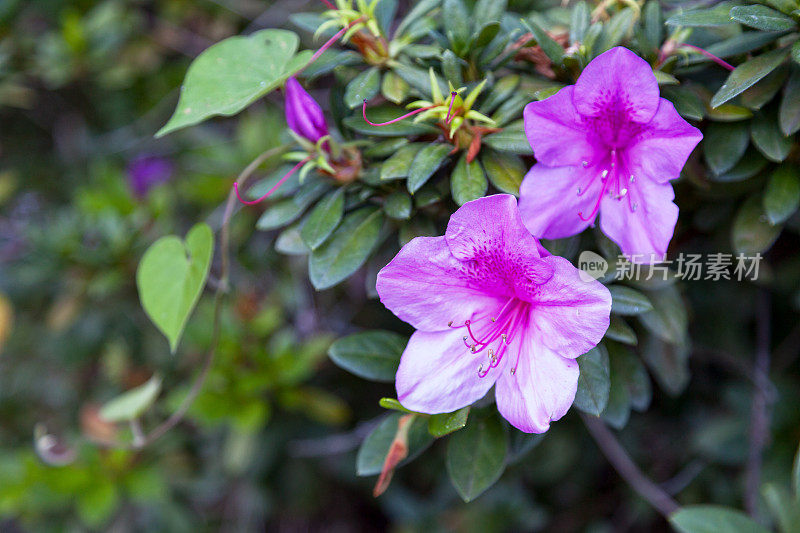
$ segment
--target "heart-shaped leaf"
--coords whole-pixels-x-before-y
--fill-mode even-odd
[[[207,278],[213,253],[213,234],[208,224],[202,223],[193,227],[187,235],[185,242],[176,236],[163,237],[154,243],[145,253],[138,267],[136,278],[141,304],[147,314],[158,328],[169,340],[171,351],[175,352],[187,320],[198,300]]]
[[[213,45],[199,55],[190,65],[183,83],[177,108],[167,124],[157,132],[156,138],[179,129],[196,124],[216,115],[232,116],[280,85],[308,62],[311,52],[305,51],[295,55],[299,42],[297,35],[288,30],[266,29],[247,36],[234,36]]]

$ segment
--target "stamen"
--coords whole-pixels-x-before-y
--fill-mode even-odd
[[[689,44],[684,43],[683,46],[691,49],[710,59],[714,62],[730,71],[735,70],[735,67],[726,62],[722,59],[699,47]]]
[[[458,93],[456,91],[452,91],[451,93],[451,97],[447,115],[446,118],[445,125],[449,125],[454,117],[451,113],[452,113],[452,111],[454,100]]]
[[[433,108],[438,106],[433,105],[420,108],[401,116],[386,122],[380,123],[374,123],[369,120],[366,115],[367,101],[368,100],[364,99],[362,109],[362,115],[365,121],[370,125],[378,127],[386,126],[400,121],[415,115]]]
[[[327,0],[322,0],[322,1],[329,9],[334,10],[338,10],[336,6],[332,4]]]
[[[299,162],[284,176],[265,194],[256,200],[248,201],[243,199],[240,194],[238,186],[238,182],[234,182],[234,188],[236,196],[241,203],[245,205],[254,205],[259,203],[267,198],[271,195],[291,176],[301,167],[311,160],[311,155]]]
[[[601,174],[601,178],[604,180],[606,179],[609,173],[609,171],[608,169],[604,169]]]

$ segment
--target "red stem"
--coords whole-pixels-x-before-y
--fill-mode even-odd
[[[364,22],[364,16],[351,22],[346,26],[344,27],[327,41],[314,53],[306,65],[295,73],[298,74],[304,70],[313,63],[332,45],[347,32],[350,28],[359,23]]]
[[[735,70],[735,67],[731,65],[722,59],[699,47],[689,44],[684,43],[683,46],[691,49],[705,56],[710,59],[714,62],[730,71]]]
[[[234,182],[234,189],[237,197],[242,204],[249,205],[254,205],[259,203],[267,198],[272,194],[291,176],[301,167],[312,159],[310,156],[299,162],[284,176],[265,194],[256,200],[248,201],[243,199],[239,193],[238,182]]]

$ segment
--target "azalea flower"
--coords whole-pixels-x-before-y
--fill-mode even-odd
[[[395,258],[378,273],[377,290],[383,305],[416,328],[402,356],[396,378],[398,400],[409,410],[430,414],[450,412],[466,406],[483,397],[494,384],[497,409],[514,426],[525,432],[545,433],[551,421],[563,417],[574,400],[579,372],[575,359],[597,345],[608,327],[611,302],[609,291],[596,280],[583,281],[578,270],[564,258],[549,255],[523,225],[514,196],[496,195],[467,202],[452,215],[444,237],[417,237],[403,247]]]
[[[328,127],[322,110],[319,104],[308,94],[294,77],[290,77],[286,82],[285,91],[285,115],[289,128],[296,134],[315,144],[321,139],[329,135]]]
[[[678,207],[673,203],[674,191],[669,181],[678,177],[688,157],[702,138],[700,131],[686,122],[676,111],[672,103],[660,97],[657,80],[648,63],[626,48],[616,47],[600,55],[587,65],[575,84],[542,101],[528,104],[524,112],[525,131],[537,161],[524,180],[520,192],[520,208],[525,225],[539,238],[561,238],[576,234],[593,224],[600,212],[600,227],[633,262],[658,262],[665,254],[678,217]]]

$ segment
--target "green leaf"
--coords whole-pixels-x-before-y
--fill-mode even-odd
[[[783,86],[788,74],[789,69],[782,65],[759,82],[742,93],[740,98],[743,105],[751,109],[757,110],[761,108],[773,99],[773,98]]]
[[[783,533],[791,533],[797,530],[797,524],[800,524],[800,506],[784,488],[772,483],[767,483],[762,486],[762,495],[773,516],[779,525],[779,530]]]
[[[675,286],[669,286],[662,289],[649,292],[649,297],[653,310],[639,315],[639,319],[648,330],[666,342],[681,344],[686,340],[687,336],[688,319],[685,306],[679,292]]]
[[[763,5],[748,5],[746,6],[736,6],[731,9],[730,14],[731,19],[742,24],[764,31],[779,31],[795,29],[796,25],[794,20],[780,12]]]
[[[693,505],[682,507],[670,516],[669,520],[671,524],[679,533],[716,533],[720,532],[733,533],[768,533],[768,530],[757,523],[740,511],[716,505]]]
[[[507,152],[522,155],[533,155],[532,149],[525,134],[522,121],[511,123],[501,131],[487,136],[481,140],[483,144],[502,152]]]
[[[736,123],[725,124],[721,123],[710,123],[706,129],[703,141],[703,150],[706,163],[715,174],[720,175],[732,169],[744,154],[750,141],[749,129],[746,124]]]
[[[366,135],[385,137],[412,136],[435,133],[440,132],[435,127],[422,123],[416,123],[411,120],[404,120],[384,126],[373,126],[364,121],[361,112],[356,115],[348,116],[343,119],[343,124],[353,131]],[[367,109],[367,115],[372,122],[379,123],[392,120],[404,114],[404,110],[393,107],[380,106]]]
[[[442,0],[420,0],[413,3],[413,6],[397,28],[396,35],[402,35],[409,26],[416,21],[427,15],[432,11],[440,6]]]
[[[295,55],[299,41],[297,35],[290,31],[274,29],[266,29],[247,36],[234,36],[220,42],[203,51],[190,65],[183,83],[177,108],[167,124],[156,133],[157,138],[181,128],[196,124],[214,115],[232,116],[280,85],[290,76],[305,65],[310,57],[310,52]]]
[[[450,50],[446,50],[442,55],[442,70],[447,80],[455,87],[459,87],[463,85],[463,80],[461,72],[462,67],[460,59]]]
[[[643,9],[644,33],[647,43],[651,50],[658,50],[663,39],[664,27],[661,5],[657,0],[648,0]]]
[[[800,446],[798,446],[798,449],[795,455],[792,472],[792,487],[796,500],[800,502]]]
[[[366,438],[359,449],[356,460],[356,472],[358,476],[369,476],[379,474],[383,467],[386,456],[397,431],[399,418],[406,415],[402,413],[390,413]],[[408,453],[406,458],[400,462],[398,466],[406,464],[414,459],[433,442],[433,438],[428,432],[425,417],[416,416],[410,423],[408,435]]]
[[[747,149],[745,154],[735,166],[730,170],[718,176],[711,173],[708,176],[709,180],[721,183],[728,183],[742,181],[750,178],[756,175],[764,169],[769,163],[755,148]]]
[[[730,104],[724,104],[716,108],[707,107],[706,111],[706,115],[711,121],[724,122],[736,122],[745,120],[750,118],[753,116],[753,112],[749,109],[742,106]]]
[[[453,45],[454,51],[461,56],[464,51],[470,36],[470,31],[471,25],[468,11],[462,0],[444,0],[441,13],[445,34]]]
[[[318,181],[314,183],[308,183],[303,187],[292,197],[283,199],[276,202],[267,207],[256,223],[256,228],[262,231],[267,231],[279,228],[287,225],[295,221],[300,217],[309,205],[320,197],[328,190],[329,185],[322,181]]]
[[[103,420],[111,423],[120,422],[125,422],[137,419],[155,402],[161,390],[162,380],[160,376],[154,375],[147,382],[124,393],[114,398],[101,407],[99,414]]]
[[[779,110],[779,123],[782,132],[787,135],[792,135],[800,130],[800,68],[795,66],[784,91]]]
[[[454,201],[460,206],[467,202],[481,197],[486,193],[488,186],[486,176],[479,162],[475,160],[471,163],[467,163],[467,157],[465,152],[460,158],[451,176],[451,193]]]
[[[577,409],[594,416],[599,416],[605,409],[609,399],[610,381],[609,360],[607,351],[603,345],[599,345],[577,359],[580,371],[574,405]]]
[[[185,242],[176,236],[165,236],[156,241],[145,253],[137,269],[136,278],[140,301],[146,313],[158,328],[169,340],[171,352],[175,352],[187,321],[199,298],[207,279],[213,253],[213,234],[207,223],[196,224],[188,233]]]
[[[582,42],[587,31],[591,23],[591,12],[586,2],[581,0],[572,9],[570,27],[570,42],[573,44]]]
[[[433,436],[439,438],[454,432],[465,427],[469,415],[470,407],[468,406],[451,413],[436,414],[431,416],[428,421],[428,431]]]
[[[595,53],[602,53],[620,44],[631,28],[635,20],[636,14],[632,8],[624,8],[613,15],[611,19],[604,25],[603,33],[593,51]]]
[[[690,377],[688,368],[689,348],[687,341],[679,343],[671,343],[665,342],[656,335],[648,335],[642,344],[642,357],[661,388],[671,396],[678,396],[688,385]]]
[[[661,89],[661,95],[665,98],[673,103],[679,114],[685,118],[698,121],[702,120],[705,114],[705,105],[698,95],[690,89],[685,87],[668,86]]]
[[[413,143],[399,148],[394,154],[385,161],[381,167],[380,180],[389,180],[402,179],[408,176],[410,167],[414,159],[421,149],[427,146],[425,143]]]
[[[781,162],[786,159],[792,147],[793,139],[783,134],[779,127],[777,117],[775,113],[763,112],[757,114],[751,124],[751,139],[756,148],[769,160],[775,162]]]
[[[380,210],[368,206],[346,215],[342,223],[328,240],[320,247],[312,252],[309,258],[309,277],[312,283],[317,290],[327,289],[339,283],[357,271],[371,254],[374,248],[378,243],[384,220],[384,216]]]
[[[281,232],[276,239],[274,247],[280,253],[286,255],[306,255],[310,252],[310,248],[304,243],[300,234],[300,223],[296,223],[288,227]]]
[[[720,3],[712,8],[688,11],[674,15],[667,19],[666,24],[676,26],[701,27],[711,27],[724,26],[734,24],[729,15],[732,6],[736,6],[737,2],[726,1]]]
[[[532,34],[537,43],[548,58],[552,61],[555,66],[559,66],[563,64],[564,52],[564,48],[551,37],[533,20],[522,19],[523,24]]]
[[[502,20],[507,8],[507,0],[478,0],[475,7],[472,15],[473,21],[473,31],[477,31],[487,23],[503,21]]]
[[[413,194],[422,187],[439,168],[444,163],[453,147],[444,143],[431,143],[420,150],[415,156],[410,165],[408,174],[407,185],[408,190]]]
[[[637,337],[635,331],[620,317],[612,314],[609,327],[605,334],[607,338],[629,345],[633,346],[637,344]]]
[[[322,199],[313,209],[303,224],[300,233],[303,242],[312,250],[316,249],[326,241],[336,228],[342,219],[344,212],[344,187],[339,187]]]
[[[391,71],[389,71],[384,74],[381,87],[381,92],[386,99],[396,104],[400,104],[408,97],[410,90],[410,86],[399,76]]]
[[[510,97],[515,91],[519,85],[520,81],[520,75],[512,74],[503,77],[495,82],[490,91],[481,105],[479,110],[484,114],[489,114]]]
[[[501,23],[494,21],[485,24],[477,31],[472,35],[470,46],[472,48],[483,48],[495,38],[501,29]]]
[[[632,288],[620,285],[611,285],[608,289],[612,297],[612,313],[625,316],[638,315],[652,310],[653,307],[648,298],[640,292]]]
[[[781,232],[781,226],[772,225],[764,212],[761,201],[755,196],[748,199],[739,210],[734,221],[732,231],[732,244],[735,252],[750,255],[764,252],[771,247]]]
[[[408,194],[402,191],[395,191],[386,197],[383,208],[387,215],[391,218],[401,220],[406,220],[410,218],[412,211],[412,199]]]
[[[344,100],[347,107],[351,109],[358,107],[362,107],[364,100],[369,100],[375,97],[378,93],[380,85],[380,72],[376,66],[360,73],[348,83],[345,92]]]
[[[466,427],[449,438],[446,455],[446,467],[454,487],[465,502],[472,501],[497,481],[504,471],[508,444],[508,437],[504,427],[496,416],[475,419]]]
[[[335,341],[329,348],[328,355],[336,365],[360,377],[371,381],[384,382],[394,382],[401,355],[407,343],[407,339],[396,333],[380,330],[374,330],[352,334]]]
[[[738,66],[729,76],[724,84],[714,96],[710,103],[711,107],[715,108],[740,94],[766,76],[776,68],[785,60],[789,53],[789,48],[781,48],[760,55]]]
[[[498,152],[491,150],[484,150],[481,155],[481,161],[488,177],[493,186],[502,192],[519,196],[519,188],[526,172],[526,168],[522,160],[518,157],[514,155]]]
[[[405,413],[415,413],[407,409],[401,405],[397,399],[384,397],[379,400],[379,405],[385,409],[392,410]]]

